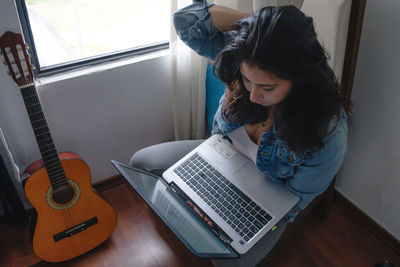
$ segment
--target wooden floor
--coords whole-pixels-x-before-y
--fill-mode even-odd
[[[142,199],[126,184],[119,184],[100,193],[118,212],[118,222],[117,227],[109,240],[92,251],[73,260],[59,264],[49,264],[42,261],[35,256],[31,248],[29,229],[16,227],[4,226],[0,228],[0,266],[96,266],[169,266],[173,267],[186,266],[194,267],[199,266],[212,266],[208,260],[199,260],[189,252],[153,212],[147,207]],[[361,266],[374,266],[378,261],[389,260],[400,267],[400,250],[396,250],[387,246],[367,230],[343,209],[334,201],[326,221],[322,222],[313,216],[309,217],[292,239],[278,254],[270,265],[274,267],[295,266]]]

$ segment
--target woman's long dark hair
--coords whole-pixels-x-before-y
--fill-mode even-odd
[[[299,153],[323,147],[323,139],[328,133],[328,124],[334,116],[340,118],[342,106],[350,119],[351,113],[349,100],[339,94],[339,86],[334,73],[328,65],[328,55],[317,39],[312,18],[305,16],[298,8],[291,6],[283,7],[267,7],[262,9],[255,14],[242,20],[237,23],[237,34],[218,55],[214,63],[214,71],[223,82],[227,85],[228,89],[222,113],[224,119],[241,122],[246,119],[248,123],[254,124],[266,120],[270,114],[270,108],[251,102],[249,98],[250,94],[244,86],[240,69],[240,64],[245,63],[251,66],[267,71],[284,80],[289,80],[292,84],[292,89],[286,98],[274,107],[273,114],[278,137],[287,143],[291,149]]]

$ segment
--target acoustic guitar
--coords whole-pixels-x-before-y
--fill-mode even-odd
[[[36,90],[30,57],[21,35],[7,31],[0,39],[1,54],[5,57],[3,63],[8,66],[8,73],[19,86],[40,151],[42,159],[31,164],[24,173],[28,178],[25,184],[25,194],[37,212],[37,219],[33,236],[33,249],[37,256],[45,261],[56,262],[68,260],[78,256],[96,247],[107,239],[112,233],[116,225],[116,213],[113,208],[93,191],[91,184],[91,179],[89,167],[78,154],[70,152],[57,153],[56,149],[47,124]]]

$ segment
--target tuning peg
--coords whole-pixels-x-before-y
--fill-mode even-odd
[[[29,48],[29,45],[25,43],[25,47],[28,51]]]
[[[37,68],[33,65],[31,65],[31,70],[35,70]]]

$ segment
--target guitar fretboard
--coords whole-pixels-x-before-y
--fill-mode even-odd
[[[68,184],[64,171],[48,127],[40,102],[34,85],[20,89],[31,123],[44,163],[47,172],[53,189],[55,189],[60,186]]]

